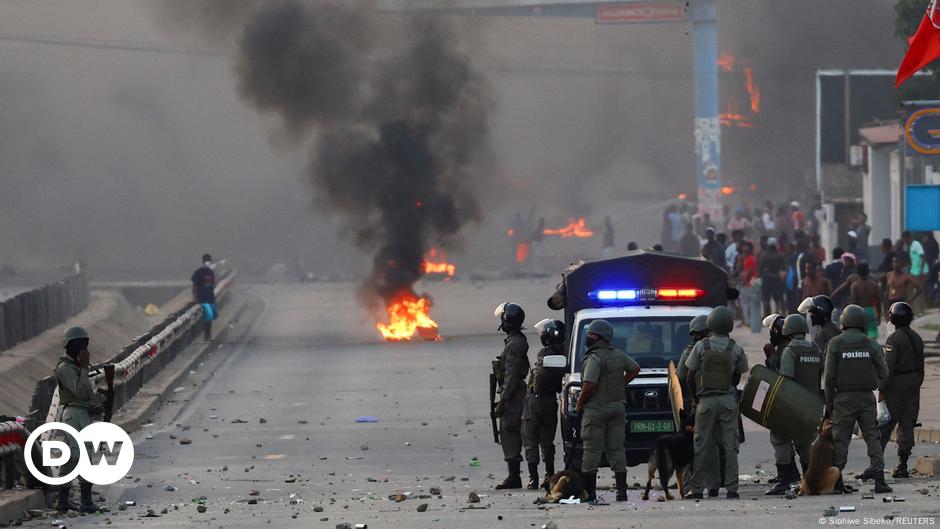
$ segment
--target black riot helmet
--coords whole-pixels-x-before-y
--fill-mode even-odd
[[[500,319],[500,325],[498,329],[507,333],[520,331],[525,318],[525,313],[521,306],[515,303],[510,302],[506,302],[498,305],[493,315]]]
[[[566,329],[565,325],[562,321],[550,319],[544,319],[533,326],[540,332],[540,337],[541,343],[545,346],[559,345],[564,343],[566,336]]]
[[[826,322],[831,322],[832,313],[834,309],[834,305],[831,299],[825,295],[818,295],[813,297],[808,312],[810,314],[813,325],[822,325]]]
[[[897,328],[909,327],[913,320],[914,314],[912,307],[907,302],[900,301],[891,305],[888,311],[888,317],[892,324]]]
[[[775,313],[766,317],[763,321],[763,325],[769,329],[769,340],[771,345],[777,347],[785,343],[787,339],[783,333],[783,329],[785,321],[784,317]]]

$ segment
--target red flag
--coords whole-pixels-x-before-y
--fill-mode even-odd
[[[897,72],[895,84],[896,88],[918,71],[940,57],[940,19],[937,15],[937,0],[932,0],[922,21],[916,33],[909,41],[909,48]]]

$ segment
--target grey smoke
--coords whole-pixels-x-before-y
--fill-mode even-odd
[[[312,142],[306,178],[313,190],[315,205],[342,218],[343,231],[356,245],[373,256],[372,270],[362,289],[366,301],[386,301],[403,291],[410,292],[422,274],[423,255],[433,246],[448,247],[459,241],[460,229],[481,216],[477,192],[484,185],[481,168],[488,157],[488,114],[492,104],[487,83],[457,46],[460,40],[452,27],[441,18],[379,15],[370,4],[286,1],[263,5],[251,16],[240,39],[236,69],[241,97],[259,110],[276,115],[291,139]]]

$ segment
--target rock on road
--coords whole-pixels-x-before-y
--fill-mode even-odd
[[[551,314],[543,303],[554,284],[551,279],[490,282],[487,286],[463,282],[424,285],[436,300],[432,315],[440,322],[444,342],[382,343],[356,303],[353,284],[242,286],[265,304],[257,319],[216,350],[144,429],[134,435],[137,457],[130,476],[116,485],[100,488],[112,513],[63,519],[67,527],[96,527],[106,523],[118,527],[333,528],[340,524],[367,524],[369,528],[532,528],[554,522],[559,528],[674,527],[714,526],[747,528],[769,523],[815,527],[827,506],[854,505],[857,512],[842,514],[844,520],[940,514],[937,482],[918,479],[894,485],[896,495],[906,497],[905,503],[883,503],[881,496],[863,501],[861,495],[787,499],[763,497],[764,481],[773,474],[772,453],[767,433],[747,421],[748,437],[741,450],[741,472],[762,481],[742,485],[742,500],[640,502],[641,491],[631,490],[629,502],[599,506],[533,506],[537,491],[497,492],[493,487],[505,472],[499,447],[492,442],[486,398],[488,367],[502,343],[491,310],[509,294],[527,308],[529,325]],[[854,441],[848,470],[859,472],[865,467],[863,442]],[[628,481],[646,483],[646,466],[630,468]],[[602,468],[599,486],[612,485],[612,475]],[[920,445],[917,454],[938,453],[937,447]],[[378,423],[355,423],[359,416],[376,416]],[[530,355],[537,351],[538,338],[530,334]],[[893,443],[886,458],[890,466],[896,461]],[[480,503],[467,503],[470,492],[479,493]],[[388,499],[398,493],[408,498],[398,502]],[[480,458],[479,467],[468,464],[473,457]],[[26,524],[48,526],[49,519]],[[557,464],[562,466],[559,434]],[[137,505],[117,510],[127,500]],[[602,493],[612,501],[613,491]]]

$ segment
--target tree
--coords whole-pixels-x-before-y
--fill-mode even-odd
[[[900,101],[911,100],[931,100],[940,99],[940,65],[937,61],[923,70],[929,74],[925,76],[914,76],[903,84],[899,89],[897,94]],[[924,16],[929,0],[897,0],[895,7],[896,16],[895,25],[895,34],[905,41],[915,34]]]

